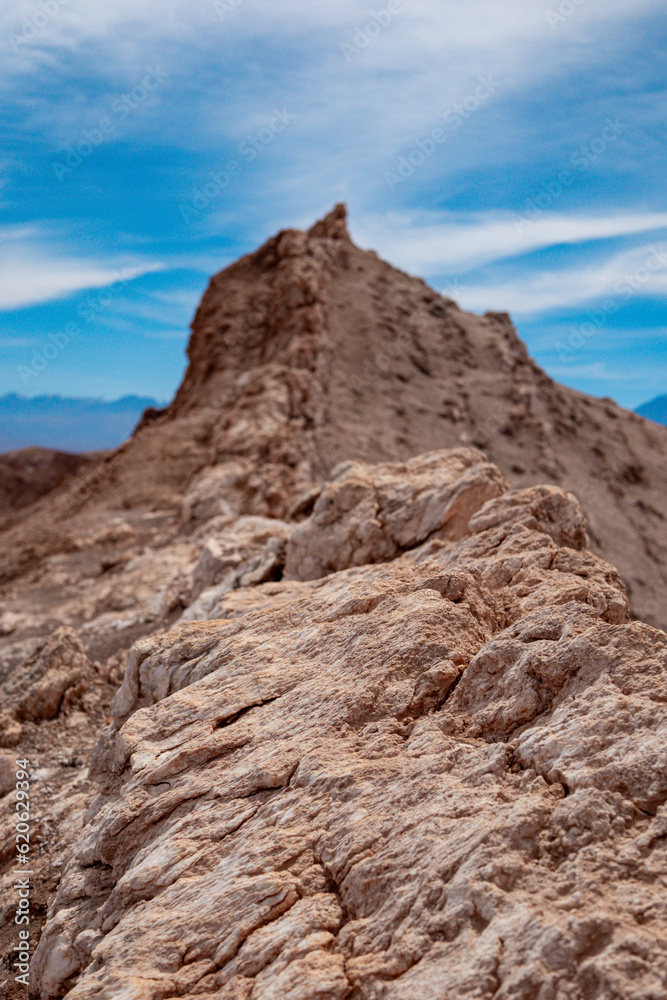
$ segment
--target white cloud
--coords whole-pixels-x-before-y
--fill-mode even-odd
[[[6,226],[0,227],[0,244],[28,239],[36,236],[38,231],[36,227],[31,225],[24,225],[22,226]]]
[[[364,122],[364,128],[349,134],[357,149],[367,143],[371,131],[373,147],[391,152],[434,121],[453,101],[467,96],[481,74],[498,74],[503,95],[527,89],[572,65],[588,65],[624,43],[617,23],[660,9],[659,0],[606,0],[604,21],[594,3],[581,5],[558,32],[546,21],[546,7],[535,0],[478,0],[472,5],[455,0],[403,0],[403,8],[348,64],[341,50],[384,4],[353,0],[317,4],[310,0],[284,0],[279,4],[242,0],[234,11],[219,19],[212,1],[164,0],[157,10],[154,0],[108,0],[100,4],[71,0],[28,39],[17,42],[38,8],[32,0],[19,0],[0,9],[0,39],[4,38],[9,57],[0,68],[0,78],[35,74],[36,67],[62,68],[64,81],[73,62],[101,84],[97,107],[75,101],[49,102],[49,115],[29,104],[34,121],[57,130],[58,143],[105,114],[109,96],[138,83],[138,74],[155,59],[164,60],[179,85],[170,87],[170,105],[187,100],[191,126],[201,133],[206,129],[211,141],[225,136],[238,141],[272,105],[274,98],[264,87],[238,87],[231,100],[220,100],[213,74],[208,77],[209,86],[193,108],[191,88],[181,85],[202,70],[202,61],[245,46],[257,61],[252,70],[256,80],[266,81],[281,49],[288,60],[300,59],[299,74],[280,76],[281,97],[298,105],[304,122],[315,132],[325,124],[329,145],[339,117]],[[272,54],[266,66],[261,63],[268,45]],[[326,85],[326,122],[321,113]],[[367,112],[370,99],[376,112],[370,119]],[[187,141],[187,130],[181,129],[180,139]],[[360,87],[367,99],[358,102]]]
[[[144,274],[163,269],[161,264],[147,262],[139,264],[113,266],[93,261],[65,257],[57,258],[40,249],[25,247],[10,253],[0,251],[0,310],[5,311],[63,298],[80,291],[107,287],[121,280],[131,280]]]
[[[617,253],[591,264],[536,271],[527,270],[518,278],[477,285],[466,285],[464,281],[450,293],[463,308],[479,312],[490,310],[508,311],[517,316],[530,316],[556,309],[563,309],[610,299],[619,308],[635,297],[655,296],[667,296],[667,247],[661,241],[654,244],[644,244],[622,253]]]
[[[352,219],[352,228],[357,242],[376,249],[385,257],[402,268],[424,275],[460,274],[480,265],[548,247],[660,230],[667,227],[667,213],[603,216],[545,215],[530,223],[518,225],[513,214],[492,212],[455,216],[449,213],[390,214],[380,218],[367,216],[357,223]]]
[[[152,290],[150,294],[139,300],[120,297],[115,305],[113,318],[107,319],[107,324],[126,333],[136,330],[143,336],[171,339],[187,339],[189,327],[203,293],[205,285],[190,290],[179,288],[168,290]]]
[[[351,33],[366,24],[384,3],[370,4],[362,0],[339,0],[335,3],[317,4],[309,0],[284,0],[279,4],[268,4],[258,0],[240,0],[235,10],[218,17],[212,0],[193,5],[189,0],[163,0],[157,10],[154,0],[107,0],[102,4],[92,4],[87,0],[64,0],[55,14],[47,19],[40,13],[41,26],[25,27],[34,18],[39,6],[32,0],[15,0],[0,11],[0,33],[8,38],[29,35],[13,51],[44,49],[54,45],[115,38],[116,50],[132,53],[133,45],[140,45],[147,38],[180,39],[184,36],[202,44],[201,27],[218,28],[222,38],[256,37],[259,33],[289,39],[311,31]],[[505,47],[509,41],[542,35],[572,45],[565,32],[554,32],[546,19],[546,10],[532,0],[513,0],[501,5],[495,0],[477,0],[476,4],[466,5],[452,0],[404,0],[401,9],[381,37],[394,33],[402,35],[401,44],[405,51],[407,35],[415,50],[440,53],[445,47],[457,52],[465,45],[479,51]],[[614,21],[660,7],[656,0],[606,0],[605,21]],[[594,4],[583,4],[568,21],[578,28],[577,37],[581,37],[585,26],[599,21],[599,13]],[[377,46],[369,46],[369,54],[379,51]],[[125,31],[131,23],[133,30],[131,37]]]

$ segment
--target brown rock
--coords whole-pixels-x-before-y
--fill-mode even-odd
[[[316,501],[312,515],[292,533],[287,548],[285,574],[288,578],[313,579],[347,567],[392,559],[402,551],[413,547],[437,532],[442,538],[457,539],[466,533],[471,515],[488,499],[499,495],[506,487],[506,482],[495,467],[488,462],[483,454],[472,449],[436,453],[416,457],[401,465],[364,466],[359,463],[348,463],[338,468]]]
[[[41,447],[31,447],[0,454],[0,515],[23,510],[45,495],[63,484],[75,474],[89,465],[95,460],[95,456],[74,454]]]
[[[22,664],[0,679],[2,694],[3,712],[19,721],[36,721],[44,719],[51,719],[79,702],[87,687],[87,680],[91,667],[78,636],[71,628],[61,627]]]
[[[627,620],[627,603],[618,575],[588,550],[578,503],[562,491],[537,489],[472,501],[468,525],[452,532],[443,514],[484,466],[472,451],[406,465],[354,468],[353,502],[340,501],[335,477],[329,485],[340,513],[316,541],[319,499],[302,536],[317,554],[346,546],[367,517],[366,497],[378,488],[392,516],[390,538],[404,540],[403,555],[387,548],[383,563],[350,567],[317,579],[272,581],[221,595],[232,620],[187,623],[136,644],[112,708],[114,719],[95,749],[91,772],[100,787],[85,828],[71,851],[33,966],[33,985],[45,997],[97,998],[258,997],[423,1000],[430,997],[583,1000],[593,995],[651,1000],[667,988],[667,909],[656,873],[664,870],[667,636]]]
[[[194,319],[187,373],[172,405],[143,423],[130,440],[23,513],[7,520],[0,582],[22,581],[51,555],[75,551],[85,522],[120,510],[165,512],[173,535],[194,530],[213,517],[308,515],[308,500],[340,462],[401,463],[423,453],[472,445],[482,448],[517,490],[549,482],[578,497],[588,521],[592,550],[620,569],[636,616],[666,627],[667,551],[664,527],[667,516],[667,430],[602,400],[593,399],[554,383],[531,359],[506,314],[469,315],[425,285],[354,245],[346,229],[344,207],[339,206],[307,232],[286,230],[212,278]],[[562,529],[574,532],[568,546],[581,547],[581,525]]]
[[[208,537],[193,571],[191,597],[196,599],[204,591],[218,585],[208,597],[209,602],[231,589],[263,582],[281,575],[285,560],[285,546],[291,530],[284,522],[273,519],[254,517],[242,517],[233,522],[229,529]]]
[[[589,542],[585,518],[577,498],[553,486],[538,486],[504,493],[485,504],[470,520],[470,529],[474,532],[512,523],[549,534],[559,546],[565,546],[578,550],[589,549]]]

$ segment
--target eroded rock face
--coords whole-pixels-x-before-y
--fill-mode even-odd
[[[475,451],[425,457],[413,466],[349,467],[326,485],[309,518],[293,529],[288,544],[304,576],[224,590],[210,610],[213,620],[185,622],[135,645],[91,766],[99,791],[67,862],[33,966],[33,986],[44,997],[215,1000],[522,1000],[655,999],[667,993],[667,904],[658,877],[666,865],[667,635],[628,619],[627,598],[617,572],[591,553],[576,499],[556,488],[511,491]],[[337,514],[326,520],[327,496]],[[382,531],[359,529],[375,521]]]
[[[499,496],[507,487],[506,481],[482,453],[470,448],[456,451],[430,453],[401,464],[366,466],[361,463],[348,463],[334,470],[331,480],[316,500],[312,516],[292,533],[287,548],[285,575],[295,579],[315,579],[335,570],[391,559],[404,550],[410,549],[437,532],[441,537],[458,538],[466,533],[470,517],[487,499]]]
[[[292,528],[280,520],[256,517],[243,517],[234,521],[227,529],[220,532],[210,533],[192,573],[191,599],[200,598],[194,604],[190,604],[184,618],[200,617],[198,610],[207,608],[217,599],[229,590],[264,582],[275,577],[281,578],[285,560],[286,544]]]

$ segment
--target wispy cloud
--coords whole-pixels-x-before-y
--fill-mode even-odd
[[[16,226],[0,226],[0,244],[5,244],[30,239],[36,236],[39,232],[38,227],[31,225],[18,225]]]
[[[545,215],[530,225],[522,227],[511,213],[470,213],[464,217],[442,212],[436,217],[433,213],[393,214],[378,218],[367,217],[353,227],[358,240],[364,245],[379,248],[382,254],[401,266],[422,274],[462,273],[482,264],[509,258],[543,248],[661,230],[667,227],[667,213],[652,213],[593,217],[584,215]]]
[[[553,310],[563,310],[603,300],[613,301],[616,310],[635,296],[656,297],[667,295],[667,247],[660,241],[653,244],[644,243],[627,251],[609,254],[592,263],[568,264],[561,268],[542,268],[526,269],[519,278],[491,282],[487,284],[463,285],[457,298],[461,306],[475,311],[506,310],[517,316],[529,316]]]
[[[64,298],[81,291],[106,287],[120,281],[127,281],[164,268],[162,263],[124,258],[113,261],[102,261],[73,255],[63,250],[57,239],[45,235],[46,227],[40,224],[33,227],[17,227],[0,230],[0,311],[7,311]]]
[[[83,260],[54,260],[25,256],[6,259],[0,263],[0,310],[11,310],[65,297],[83,290],[106,287],[124,279],[129,280],[150,272],[161,270],[161,264],[146,264],[134,267],[126,267],[122,273],[118,268],[112,268]]]

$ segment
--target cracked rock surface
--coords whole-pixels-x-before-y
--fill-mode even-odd
[[[10,1000],[26,997],[10,971],[15,937],[15,760],[31,761],[31,935],[33,996],[136,1000],[206,997],[248,1000],[663,1000],[666,995],[665,641],[667,568],[667,429],[555,383],[533,362],[505,313],[475,316],[352,242],[341,205],[307,231],[285,230],[212,278],[193,321],[186,376],[171,406],[147,412],[128,442],[54,478],[10,476],[11,503],[0,511],[0,992]]]
[[[136,643],[93,756],[90,776],[98,788],[81,831],[68,856],[33,965],[33,988],[43,996],[88,1000],[195,1000],[314,1000],[658,1000],[667,993],[667,635],[630,619],[625,591],[616,571],[590,551],[582,512],[575,498],[554,486],[511,491],[479,452],[465,451],[428,454],[412,464],[347,467],[325,484],[310,515],[287,536],[287,565],[306,566],[297,579],[258,580],[220,593],[208,619],[185,621]]]

